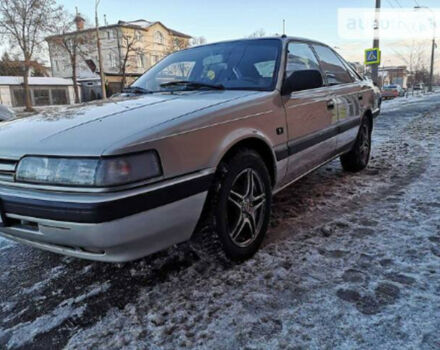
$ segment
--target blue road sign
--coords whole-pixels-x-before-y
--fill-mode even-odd
[[[365,64],[368,65],[380,64],[381,58],[381,53],[380,49],[376,48],[371,48],[373,49],[369,49],[365,50]]]

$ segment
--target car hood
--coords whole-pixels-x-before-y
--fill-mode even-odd
[[[249,91],[199,91],[197,92],[162,93],[111,99],[104,102],[97,102],[64,108],[43,113],[34,116],[0,124],[0,157],[12,158],[16,159],[28,154],[41,155],[98,156],[114,143],[127,138],[143,130],[153,130],[172,121],[196,112],[206,111],[208,113],[226,103],[233,101],[239,102],[242,98],[260,93]]]

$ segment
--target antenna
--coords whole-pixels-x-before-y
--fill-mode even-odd
[[[286,22],[284,18],[283,21],[283,35],[286,35]]]
[[[106,27],[108,25],[107,18],[106,14],[104,14],[104,21]]]
[[[79,7],[75,6],[76,15],[78,16],[79,12],[78,13],[78,8]]]

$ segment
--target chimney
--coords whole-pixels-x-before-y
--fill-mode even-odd
[[[74,21],[76,25],[77,31],[79,31],[84,30],[85,23],[85,19],[78,13],[77,13],[74,19]]]

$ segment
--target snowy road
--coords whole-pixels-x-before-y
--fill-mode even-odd
[[[252,259],[240,265],[202,260],[187,244],[133,263],[117,265],[87,262],[40,251],[0,239],[0,349],[55,349],[65,347],[69,349],[175,349],[179,348],[226,349],[440,349],[440,94],[407,100],[400,99],[384,103],[382,115],[375,121],[373,160],[367,170],[357,175],[343,173],[338,161],[330,163],[275,197],[271,229],[261,251]]]

